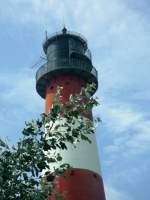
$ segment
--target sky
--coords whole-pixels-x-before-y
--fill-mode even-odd
[[[25,121],[29,121],[38,117],[44,110],[44,100],[39,97],[35,89],[35,74],[37,69],[32,67],[39,59],[43,55],[42,44],[45,38],[45,30],[50,34],[61,30],[64,24],[66,25],[69,30],[78,32],[82,34],[87,38],[89,47],[92,52],[93,64],[97,69],[99,74],[99,88],[96,94],[100,100],[101,106],[94,111],[94,115],[98,115],[102,118],[102,123],[97,129],[96,133],[102,172],[107,200],[150,200],[150,192],[149,188],[150,182],[150,119],[150,91],[149,93],[150,81],[149,75],[150,57],[150,0],[95,0],[34,0],[6,0],[0,2],[0,92],[0,137],[8,139],[11,143],[15,143],[19,137]]]

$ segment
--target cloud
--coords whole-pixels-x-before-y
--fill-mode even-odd
[[[23,129],[25,120],[26,121],[28,121],[32,119],[37,118],[38,115],[43,112],[44,108],[44,102],[37,94],[35,88],[35,82],[34,77],[31,75],[34,74],[33,70],[29,69],[24,69],[20,70],[14,72],[16,73],[9,73],[11,74],[5,73],[1,74],[0,79],[0,87],[1,95],[0,102],[1,106],[0,111],[0,119],[1,129],[0,136],[2,137],[6,137],[6,136],[12,141],[10,142],[15,142],[16,139],[21,136],[20,133],[21,129]]]
[[[43,27],[42,28],[49,24],[49,27],[53,27],[54,29],[54,15],[56,19],[56,20],[60,20],[59,18],[61,10],[57,7],[58,1],[56,0],[47,0],[49,1],[34,0],[28,1],[30,0],[21,0],[23,1],[15,0],[7,0],[1,4],[0,12],[1,20],[10,20],[12,23],[21,25],[25,26],[29,26],[32,24],[34,24],[34,26],[40,25]],[[62,2],[59,2],[60,8],[61,6]],[[7,9],[7,13],[6,11]],[[17,16],[16,14],[17,12]]]
[[[101,109],[102,121],[101,129],[100,127],[97,132],[98,139],[103,146],[101,148],[102,152],[102,166],[105,184],[108,195],[108,199],[111,198],[110,194],[114,195],[117,200],[119,195],[126,195],[119,199],[136,199],[141,198],[140,194],[135,192],[138,188],[143,188],[141,189],[144,193],[144,199],[148,199],[149,195],[144,185],[149,184],[149,177],[148,172],[150,164],[149,156],[150,148],[150,127],[149,114],[144,110],[141,112],[134,108],[130,102],[126,103],[126,104],[121,101],[114,101],[116,102],[110,100],[109,104],[105,102],[105,108],[103,105]],[[111,191],[112,187],[115,191]]]
[[[129,195],[124,193],[125,192],[119,191],[118,191],[114,188],[111,186],[107,185],[105,186],[106,198],[108,200],[133,200]]]
[[[130,104],[128,105],[124,105],[119,102],[119,103],[115,105],[111,104],[111,105],[106,104],[102,111],[102,118],[103,122],[102,126],[104,126],[107,131],[106,134],[111,133],[109,136],[112,139],[110,144],[106,146],[105,147],[105,151],[109,154],[117,153],[124,155],[130,156],[133,154],[135,154],[133,155],[145,153],[150,150],[149,141],[150,143],[150,122],[148,117],[147,119],[147,114],[144,112],[139,112],[133,109]]]
[[[37,109],[41,104],[35,89],[35,84],[34,71],[31,69],[23,69],[19,70],[14,72],[16,73],[7,74],[9,73],[3,74],[5,73],[1,74],[0,79],[1,90],[3,90],[2,94],[1,92],[1,97],[0,101],[2,105],[4,104],[8,106],[19,105],[24,109],[25,109],[31,112],[36,112]]]
[[[127,6],[133,9],[139,11],[137,12],[141,12],[144,16],[149,15],[150,8],[150,4],[149,0],[141,0],[143,1],[137,0],[126,0],[125,3],[126,5],[127,3]]]

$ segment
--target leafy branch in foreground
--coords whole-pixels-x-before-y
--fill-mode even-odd
[[[55,180],[55,176],[64,176],[64,171],[71,167],[68,163],[60,164],[64,160],[59,152],[58,154],[58,150],[67,150],[67,146],[70,142],[75,147],[77,143],[83,140],[91,143],[89,135],[94,133],[94,128],[93,123],[87,116],[93,107],[98,105],[97,99],[91,96],[91,93],[94,88],[94,85],[87,85],[87,88],[82,88],[80,93],[75,95],[70,95],[69,100],[65,103],[61,105],[61,87],[58,88],[57,93],[54,99],[53,106],[49,111],[48,114],[42,114],[38,120],[32,120],[31,122],[25,123],[25,127],[22,132],[22,138],[18,141],[16,145],[11,147],[2,140],[0,138],[0,200],[29,200],[33,199],[38,200],[45,200],[53,193],[56,186]],[[58,164],[58,168],[53,167],[54,162]],[[56,199],[60,199],[60,195],[56,193]],[[99,119],[95,120],[99,122]]]

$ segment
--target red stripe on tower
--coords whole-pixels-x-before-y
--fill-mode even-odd
[[[70,32],[68,32],[65,27],[62,32],[55,34],[48,38],[46,40],[43,46],[45,52],[47,56],[47,63],[40,67],[36,75],[36,89],[40,96],[46,99],[45,113],[52,107],[52,102],[56,94],[56,90],[57,86],[62,86],[63,88],[61,95],[62,95],[62,103],[65,103],[70,95],[70,94],[74,94],[79,93],[82,87],[86,85],[86,83],[95,83],[97,88],[98,84],[97,77],[97,73],[96,69],[92,66],[91,56],[90,52],[87,46],[87,42],[85,38],[79,34]],[[85,142],[81,142],[77,144],[77,148],[75,150],[70,144],[67,151],[65,150],[61,152],[63,157],[63,162],[71,164],[74,168],[65,172],[67,178],[57,177],[57,186],[56,191],[60,192],[65,198],[65,200],[105,200],[105,196],[102,178],[100,172],[96,141],[94,133],[90,138],[93,144],[88,144]],[[90,112],[88,117],[92,120],[92,112]],[[55,197],[51,197],[52,200],[55,200]]]

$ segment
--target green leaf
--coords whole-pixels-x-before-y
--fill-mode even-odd
[[[72,132],[73,137],[76,137],[76,139],[79,135],[79,131],[78,131],[75,129],[73,129]]]
[[[67,147],[65,143],[63,142],[58,143],[60,144],[62,150],[63,148],[63,150],[66,149],[67,149]]]
[[[50,174],[46,176],[47,181],[50,182],[54,181],[55,177],[54,175]]]
[[[81,139],[89,142],[90,144],[91,142],[91,141],[88,137],[83,134],[81,134]]]
[[[26,182],[28,179],[28,177],[27,173],[23,173],[23,177]]]
[[[59,153],[57,156],[57,161],[62,161],[62,158]]]
[[[74,138],[72,136],[68,135],[66,137],[68,141],[68,142],[73,143],[74,142]]]
[[[9,148],[7,144],[1,139],[0,140],[0,146],[5,148]]]

